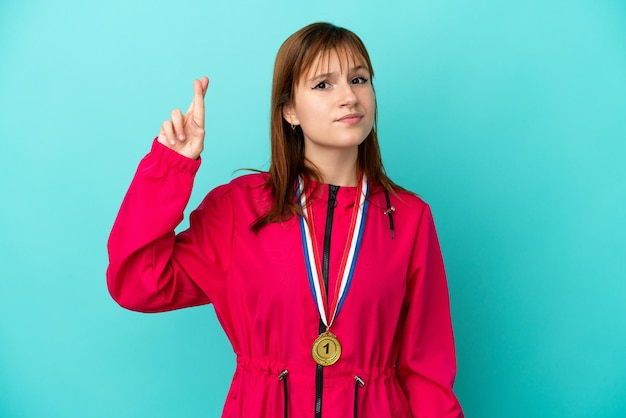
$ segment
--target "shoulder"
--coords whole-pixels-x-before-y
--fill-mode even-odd
[[[252,203],[262,200],[266,200],[271,198],[271,191],[267,182],[268,178],[268,174],[264,172],[245,174],[232,180],[225,186],[230,192],[233,197],[239,200],[248,200]]]
[[[254,172],[256,173],[245,174],[238,177],[232,180],[228,184],[229,187],[233,189],[241,189],[262,188],[266,185],[268,178],[268,173],[264,172]]]
[[[262,192],[266,187],[268,177],[268,173],[263,172],[247,174],[235,178],[229,182],[218,186],[211,190],[208,194],[209,197],[219,197],[227,195],[240,194],[248,194],[252,193],[256,190],[257,193]]]
[[[406,207],[416,209],[421,211],[429,207],[428,203],[424,201],[422,197],[410,191],[406,190],[399,190],[395,192],[397,196],[396,199],[399,205],[406,206]]]
[[[399,239],[403,237],[410,240],[415,238],[419,231],[426,225],[430,225],[433,221],[432,215],[429,204],[420,196],[408,190],[402,189],[398,189],[390,190],[385,197],[385,194],[381,186],[373,188],[370,203],[370,207],[374,210],[374,214],[382,212],[386,214],[390,213],[390,220],[394,226],[396,239]],[[387,195],[390,200],[387,202]]]
[[[271,193],[270,189],[267,185],[268,173],[250,173],[235,178],[228,183],[216,187],[209,192],[205,198],[205,202],[217,201],[221,205],[229,205],[232,211],[245,218],[249,217],[255,219],[266,210],[271,201]]]
[[[396,189],[388,192],[387,195],[389,199],[389,205],[394,207],[397,210],[408,211],[414,213],[421,213],[429,208],[428,203],[421,197],[417,194],[409,190],[403,189]],[[372,191],[372,199],[381,204],[387,205],[386,197],[382,187],[380,186],[375,186]]]

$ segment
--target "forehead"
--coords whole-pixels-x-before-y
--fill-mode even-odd
[[[363,67],[369,71],[366,59],[357,51],[346,46],[339,46],[335,48],[323,50],[310,57],[309,62],[304,65],[299,78],[306,79],[321,73],[338,72],[348,71],[352,68],[359,66]]]

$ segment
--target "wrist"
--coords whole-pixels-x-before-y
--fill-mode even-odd
[[[187,155],[181,152],[175,150],[166,145],[162,144],[156,137],[152,144],[151,154],[171,167],[180,170],[189,172],[195,175],[201,163],[200,151],[193,152],[188,152]]]

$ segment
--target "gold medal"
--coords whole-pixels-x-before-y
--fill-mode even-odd
[[[341,346],[336,336],[328,331],[326,331],[318,336],[315,340],[312,349],[312,356],[316,363],[322,366],[329,366],[335,364],[341,356]]]

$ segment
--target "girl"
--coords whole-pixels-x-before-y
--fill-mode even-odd
[[[149,154],[142,160],[121,207],[109,239],[108,287],[112,296],[122,307],[143,312],[158,312],[212,303],[237,357],[236,369],[223,412],[224,417],[376,417],[463,417],[452,388],[456,367],[447,286],[443,263],[430,209],[419,197],[397,186],[384,173],[376,132],[376,106],[370,58],[361,40],[353,32],[325,23],[315,23],[300,30],[287,39],[276,56],[271,105],[271,162],[269,172],[245,175],[211,191],[191,215],[189,229],[175,236],[174,228],[181,222],[204,145],[204,98],[209,79],[194,80],[194,99],[185,115],[176,109],[162,126]]]

